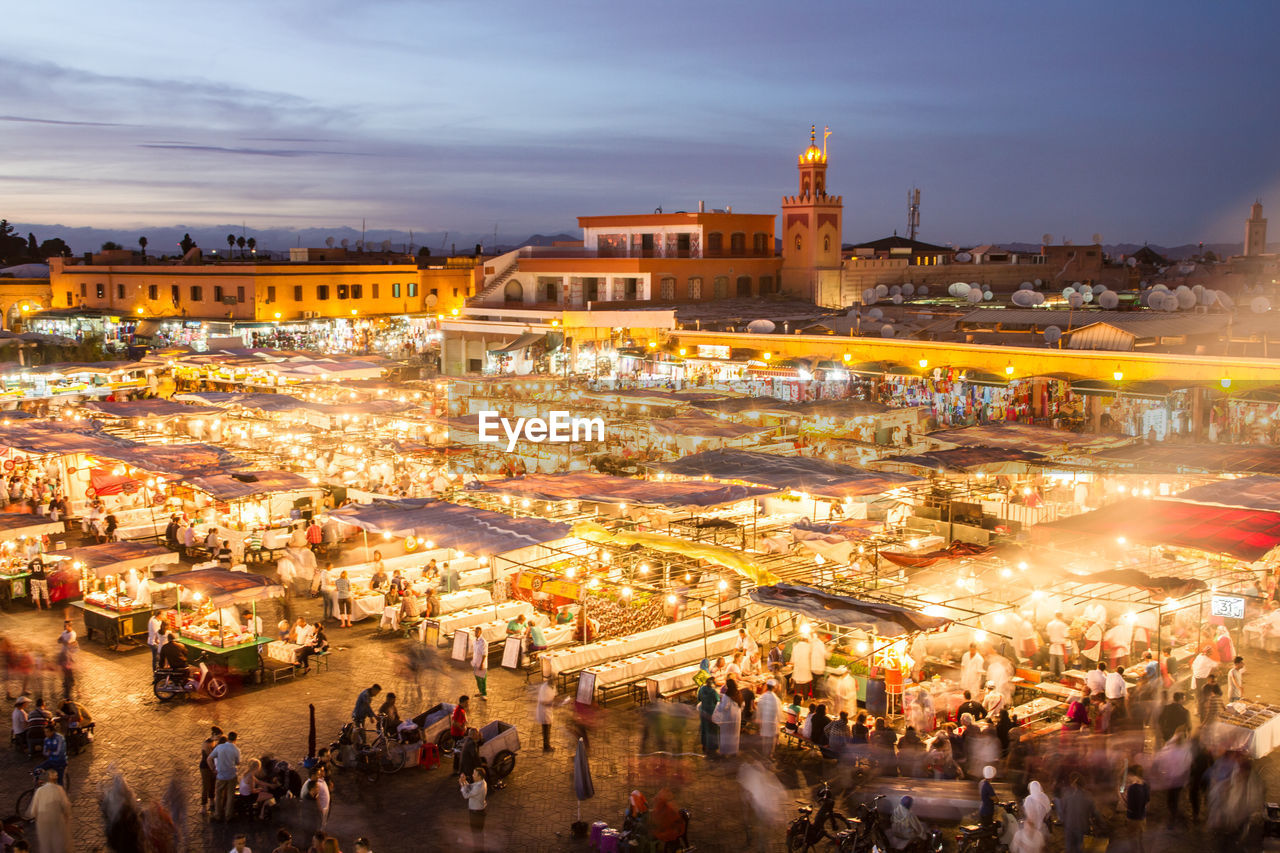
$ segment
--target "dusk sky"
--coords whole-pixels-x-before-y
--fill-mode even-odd
[[[1045,231],[1080,242],[1099,231],[1107,242],[1239,241],[1250,201],[1262,197],[1273,220],[1280,215],[1280,4],[1267,2],[922,2],[909,4],[733,2],[335,2],[328,0],[167,4],[66,0],[55,18],[39,3],[7,4],[0,34],[0,216],[17,222],[124,227],[248,222],[248,226],[411,228],[417,231],[498,231],[508,239],[575,228],[575,216],[732,205],[737,211],[772,213],[795,186],[795,160],[813,123],[832,127],[829,188],[844,195],[846,243],[904,230],[906,190],[914,184],[923,189],[922,239],[939,242],[1036,241]]]

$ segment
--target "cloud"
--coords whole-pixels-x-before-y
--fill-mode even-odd
[[[0,121],[51,125],[93,127],[116,127],[127,126],[120,123],[112,122],[77,121],[6,115],[0,115]]]
[[[232,147],[172,142],[140,142],[137,147],[153,149],[226,154],[292,158],[297,157],[326,155],[349,156],[377,156],[368,153],[309,149],[275,149]]]

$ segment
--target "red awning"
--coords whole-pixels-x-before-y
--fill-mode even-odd
[[[91,486],[95,494],[99,496],[127,493],[131,494],[139,488],[139,482],[126,475],[118,475],[107,469],[93,468],[90,475]]]
[[[1232,556],[1245,561],[1256,561],[1280,544],[1280,512],[1276,512],[1186,503],[1168,500],[1127,499],[1109,505],[1101,509],[1049,523],[1038,525],[1032,530],[1037,534],[1098,536],[1151,545],[1172,545]]]

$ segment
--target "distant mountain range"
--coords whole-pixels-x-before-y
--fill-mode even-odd
[[[470,254],[478,242],[487,254],[528,246],[550,246],[555,242],[580,240],[582,235],[570,233],[534,234],[521,241],[500,233],[495,247],[493,233],[461,232],[411,232],[392,229],[371,229],[364,233],[352,227],[243,229],[240,225],[195,226],[177,225],[124,229],[12,223],[19,234],[35,233],[38,242],[59,236],[78,254],[97,250],[109,240],[128,248],[137,248],[139,235],[148,239],[147,252],[152,255],[177,254],[179,241],[188,233],[205,252],[227,253],[227,234],[256,238],[258,255],[270,253],[286,256],[291,247],[322,247],[330,237],[338,247],[345,240],[352,250],[362,239],[370,249],[380,249],[386,241],[394,251],[416,251],[425,245],[434,256],[453,252]],[[1211,249],[1220,259],[1242,253],[1242,243],[1210,243],[1203,246],[1190,244],[1168,247],[1150,244],[1151,249],[1172,260],[1183,259]],[[1103,250],[1114,257],[1131,254],[1141,248],[1143,243],[1103,244]],[[996,244],[1014,252],[1038,252],[1040,243],[1005,242]]]

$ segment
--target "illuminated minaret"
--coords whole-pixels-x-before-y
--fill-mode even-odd
[[[782,198],[782,254],[781,281],[784,292],[823,304],[830,301],[823,296],[839,293],[841,261],[842,218],[842,198],[827,194],[826,175],[828,160],[826,140],[831,131],[824,131],[823,147],[819,148],[816,143],[816,126],[812,126],[809,147],[798,156],[799,190],[798,195]]]
[[[1259,199],[1252,205],[1250,218],[1247,220],[1243,254],[1247,256],[1253,256],[1265,254],[1267,250],[1267,219],[1262,215],[1263,211],[1262,203]]]

